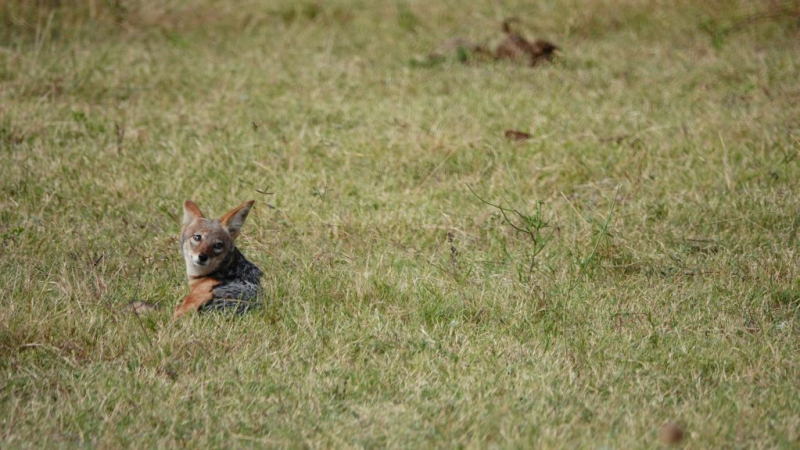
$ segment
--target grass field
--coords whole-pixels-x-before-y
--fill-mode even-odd
[[[665,446],[658,437],[662,423],[675,423],[685,432],[679,448],[798,448],[800,431],[800,3],[728,1],[388,1],[44,1],[0,0],[0,447],[395,447],[653,448]],[[238,247],[265,271],[263,309],[241,317],[207,314],[172,320],[171,311],[188,291],[177,241],[182,202],[189,197],[215,215],[255,198]],[[563,49],[555,62],[533,68],[485,59],[463,65],[457,55],[432,61],[424,55],[457,35],[491,44],[501,39],[500,22],[513,15],[525,36],[550,39]],[[156,303],[158,310],[137,316],[127,305],[136,300]],[[519,143],[506,140],[505,130],[527,131],[532,137]]]

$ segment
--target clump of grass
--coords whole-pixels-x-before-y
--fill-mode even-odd
[[[749,11],[741,13],[734,17],[721,17],[707,16],[700,24],[701,30],[707,33],[714,48],[720,50],[728,36],[749,27],[771,22],[785,22],[790,23],[800,21],[800,2],[794,1],[782,1],[755,5],[756,11]]]
[[[550,226],[549,222],[545,220],[542,212],[543,202],[539,201],[535,202],[534,209],[530,212],[522,212],[512,206],[505,206],[488,201],[478,195],[472,188],[468,186],[471,193],[481,202],[498,210],[503,218],[504,223],[516,232],[522,234],[525,238],[530,240],[530,248],[527,252],[527,271],[518,273],[520,280],[531,284],[534,280],[534,271],[537,266],[537,257],[544,249],[553,236],[552,232],[548,235],[544,235],[543,231]]]

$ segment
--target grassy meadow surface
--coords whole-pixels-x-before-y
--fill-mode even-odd
[[[797,448],[800,434],[800,7],[797,2],[517,1],[212,1],[32,2],[1,0],[0,16],[0,447],[423,447],[660,448],[659,428],[672,421],[685,431],[679,448]],[[250,198],[257,201],[238,243],[243,252],[265,271],[263,309],[242,317],[209,314],[172,321],[171,311],[188,290],[176,239],[185,198],[218,215]],[[501,39],[500,22],[514,15],[524,35],[550,39],[563,49],[557,61],[533,68],[486,60],[463,65],[457,56],[428,61],[424,55],[456,35],[492,44]],[[135,300],[156,303],[158,310],[137,316],[128,305]],[[505,139],[505,130],[526,131],[533,137],[516,143]]]

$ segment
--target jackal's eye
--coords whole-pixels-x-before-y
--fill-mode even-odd
[[[217,251],[218,251],[222,250],[224,246],[223,243],[219,242],[215,244],[214,244],[213,248]]]
[[[194,234],[192,238],[195,242],[199,242],[201,239],[201,235],[197,234]]]

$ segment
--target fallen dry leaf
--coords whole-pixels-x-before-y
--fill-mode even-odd
[[[135,301],[130,304],[131,309],[137,314],[142,314],[153,311],[157,309],[157,305],[148,302],[142,301]]]
[[[659,431],[659,438],[663,443],[668,444],[677,444],[682,441],[684,436],[684,431],[678,424],[671,422],[663,424]]]
[[[526,132],[519,131],[513,130],[505,130],[505,137],[512,141],[523,141],[529,139],[533,137],[532,135]]]

